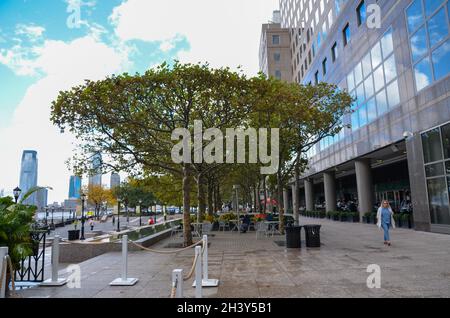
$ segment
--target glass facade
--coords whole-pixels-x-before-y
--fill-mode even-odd
[[[32,188],[37,186],[38,170],[38,166],[37,151],[24,151],[22,156],[20,178],[20,188],[22,191],[21,196],[25,195]],[[33,205],[38,206],[37,197],[37,193],[34,193],[24,201],[24,204]]]
[[[449,200],[450,188],[450,124],[433,129],[422,134],[422,141],[425,169],[427,187],[431,222],[433,224],[450,225],[450,204]]]
[[[413,64],[417,92],[427,87],[435,81],[442,79],[450,73],[450,28],[449,19],[450,15],[449,8],[450,6],[448,0],[414,0],[406,10],[406,16],[410,43],[411,57]]]
[[[385,113],[400,103],[400,99],[397,78],[397,72],[392,33],[390,28],[384,35],[381,40],[376,43],[366,55],[347,76],[347,86],[349,93],[357,99],[352,107],[353,113],[351,117],[352,130],[356,130],[372,122]]]
[[[81,177],[77,176],[72,176],[70,177],[69,192],[69,199],[73,199],[74,198],[76,199],[80,199],[80,197],[82,181]]]

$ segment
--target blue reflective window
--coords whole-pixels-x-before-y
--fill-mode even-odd
[[[369,123],[374,121],[377,117],[377,107],[375,102],[375,98],[373,98],[367,102],[367,115],[368,121]],[[384,90],[383,91],[384,93]]]
[[[430,47],[434,47],[434,46],[445,38],[448,34],[448,28],[447,19],[445,11],[445,8],[442,8],[439,12],[430,19],[428,23],[428,30]]]
[[[373,74],[374,74],[375,92],[377,92],[382,88],[385,86],[384,77],[384,73],[382,65],[375,70]]]
[[[385,34],[381,40],[382,50],[384,59],[386,59],[389,55],[389,54],[393,52],[393,47],[392,28],[390,31]]]
[[[408,28],[408,29],[410,33],[411,34],[418,29],[418,28],[424,21],[423,11],[422,6],[422,1],[420,0],[415,0],[406,11],[407,16]]]
[[[367,120],[367,112],[366,105],[364,105],[360,107],[358,111],[359,115],[359,123],[361,127],[365,125],[367,125],[368,121]]]
[[[424,26],[411,37],[410,41],[413,60],[413,63],[417,61],[427,53],[427,44],[426,31],[425,26]]]
[[[358,111],[356,111],[352,113],[351,118],[351,122],[352,130],[356,130],[360,127],[359,124],[359,116]]]
[[[434,67],[435,80],[438,80],[444,77],[449,74],[450,70],[450,40],[448,40],[435,50],[432,54],[433,67]]]
[[[426,57],[420,62],[415,66],[414,71],[415,75],[416,85],[418,91],[428,86],[432,83],[432,74],[430,61],[429,57]]]
[[[357,101],[358,105],[359,105],[363,103],[365,99],[364,85],[362,84],[361,84],[357,87],[356,92]]]
[[[350,28],[349,24],[347,24],[344,29],[343,31],[344,41],[344,46],[345,46],[349,43],[351,35],[350,32]]]
[[[443,0],[426,0],[424,1],[425,7],[425,12],[427,16],[429,16],[445,1]]]
[[[400,98],[398,84],[397,80],[388,85],[386,90],[387,94],[388,102],[390,108],[391,108],[399,104],[400,102]]]
[[[388,110],[388,105],[387,101],[386,94],[385,90],[383,90],[379,92],[376,97],[376,101],[377,105],[378,113],[379,116],[387,112]]]
[[[391,57],[384,62],[384,68],[386,83],[388,83],[390,82],[397,77],[397,73],[396,68],[394,55],[391,56]]]
[[[366,20],[366,7],[364,1],[362,1],[359,5],[356,10],[357,10],[358,26],[365,22]]]
[[[366,96],[366,99],[369,99],[372,95],[373,97],[374,91],[373,77],[371,74],[365,81],[364,83]]]

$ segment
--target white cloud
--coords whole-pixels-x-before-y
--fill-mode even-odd
[[[66,160],[71,157],[73,137],[68,133],[61,135],[58,129],[49,122],[51,102],[57,97],[59,91],[68,89],[73,86],[81,84],[86,79],[97,80],[113,73],[122,72],[128,63],[127,54],[110,47],[98,41],[92,36],[87,36],[68,43],[60,41],[47,41],[41,46],[33,49],[37,55],[36,59],[28,61],[33,64],[33,68],[41,71],[45,76],[28,88],[24,97],[16,109],[12,123],[9,127],[0,129],[0,149],[2,149],[2,158],[0,168],[0,188],[5,188],[6,192],[18,185],[21,154],[24,149],[30,149],[38,151],[39,168],[38,181],[39,185],[50,185],[54,190],[49,192],[49,201],[61,200],[67,197],[69,172],[65,164]]]
[[[114,9],[110,19],[114,25],[116,34],[121,40],[163,41],[163,49],[170,49],[169,41],[180,34],[186,36],[191,46],[191,50],[178,53],[181,62],[208,62],[215,67],[228,66],[234,69],[241,64],[246,72],[253,75],[259,71],[258,60],[258,52],[261,28],[261,24],[270,20],[272,11],[278,8],[278,0],[194,0],[190,1],[179,0],[150,1],[146,0],[128,0]]]
[[[27,37],[30,41],[34,42],[42,38],[45,31],[44,27],[33,25],[31,25],[17,24],[15,34],[21,36],[19,35],[23,35]]]

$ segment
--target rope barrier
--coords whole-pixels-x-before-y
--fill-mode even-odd
[[[173,251],[164,251],[147,248],[139,244],[138,244],[131,240],[129,240],[129,242],[145,251],[161,254],[174,254],[179,253],[186,250],[191,249],[191,248],[201,244],[203,244],[203,239],[187,247]]]
[[[183,277],[183,280],[186,281],[190,279],[195,271],[195,267],[198,260],[198,254],[196,254],[194,258],[194,259],[191,269],[189,273],[186,277]]]

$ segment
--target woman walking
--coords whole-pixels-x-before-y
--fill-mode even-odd
[[[390,229],[391,225],[394,230],[395,228],[395,222],[393,216],[393,212],[388,201],[384,200],[378,210],[377,215],[377,225],[378,227],[383,229],[384,231],[384,244],[390,246],[391,246],[389,231],[389,227]]]

